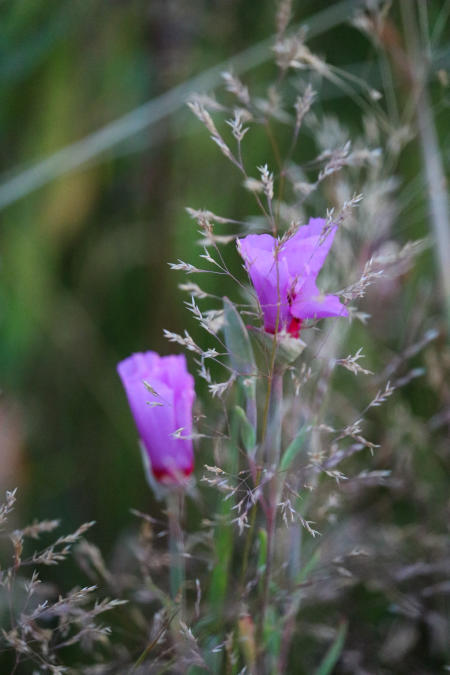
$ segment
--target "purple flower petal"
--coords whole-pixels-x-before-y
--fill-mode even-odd
[[[291,312],[294,317],[301,320],[310,319],[319,319],[329,317],[333,317],[348,316],[348,310],[340,301],[338,297],[333,295],[322,295],[316,285],[314,279],[310,278],[305,280],[298,294],[291,304]]]
[[[184,355],[160,357],[155,351],[134,354],[118,364],[117,369],[126,392],[129,403],[140,437],[149,457],[153,474],[157,480],[177,482],[184,476],[189,475],[193,469],[193,447],[191,438],[192,430],[192,407],[195,396],[193,377],[188,373]],[[175,438],[172,433],[183,426],[182,438]],[[145,380],[156,393],[152,393],[144,384]]]
[[[336,296],[322,296],[315,282],[328,254],[337,230],[337,226],[327,225],[326,219],[314,218],[306,225],[299,228],[291,238],[281,244],[277,239],[267,234],[257,235],[249,235],[237,241],[239,252],[244,260],[247,271],[254,287],[263,313],[265,331],[272,332],[285,330],[297,336],[303,319],[333,316],[345,316],[349,313]]]
[[[288,263],[289,272],[292,277],[317,276],[323,265],[333,242],[337,228],[335,226],[327,230],[325,220],[320,218],[310,220],[309,224],[301,227],[297,231],[286,243],[284,249],[284,254]]]
[[[289,316],[289,305],[287,296],[289,281],[289,273],[286,260],[281,253],[276,254],[276,241],[272,236],[265,234],[261,235],[250,235],[238,241],[238,250],[243,258],[249,275],[257,294],[264,318],[265,329],[269,332],[275,332],[278,313],[278,323],[279,329],[286,324]]]

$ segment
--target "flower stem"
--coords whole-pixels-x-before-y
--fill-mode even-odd
[[[265,620],[269,599],[273,557],[277,507],[279,499],[279,480],[277,471],[280,457],[281,443],[282,412],[283,394],[283,374],[282,370],[274,369],[271,379],[270,396],[268,408],[267,423],[264,445],[265,457],[268,466],[273,473],[269,482],[269,495],[266,513],[267,531],[267,544],[266,563],[264,575],[262,604],[259,619],[257,644],[263,645],[263,637]]]
[[[275,260],[277,283],[277,311],[275,325],[275,329],[273,337],[272,348],[270,356],[270,368],[268,380],[268,384],[264,408],[261,441],[264,444],[267,428],[270,404],[272,396],[272,381],[275,375],[275,364],[277,348],[277,337],[280,320],[280,312],[281,300],[279,279],[278,256],[278,252],[276,248],[275,253]]]
[[[180,619],[183,615],[184,593],[185,570],[184,565],[183,546],[183,534],[181,526],[181,515],[183,510],[184,494],[182,490],[174,489],[168,491],[167,500],[167,510],[169,530],[170,575],[170,591],[172,599],[180,606]]]
[[[280,370],[275,369],[272,375],[268,411],[266,432],[264,445],[266,454],[266,459],[270,467],[276,468],[279,462],[281,446],[282,407],[283,389],[283,374]]]
[[[247,570],[249,555],[255,527],[257,511],[257,503],[255,502],[252,507],[250,513],[250,518],[249,527],[246,538],[245,543],[243,556],[243,560],[241,570],[240,585],[242,590],[244,589],[245,581]],[[259,485],[261,475],[261,471],[262,470],[258,469],[255,481],[255,487],[256,489]]]

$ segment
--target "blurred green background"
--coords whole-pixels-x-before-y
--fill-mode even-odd
[[[176,285],[184,279],[169,270],[167,263],[180,257],[191,262],[198,254],[196,228],[183,209],[188,205],[215,210],[219,214],[242,217],[243,198],[239,179],[183,104],[186,92],[178,94],[178,110],[100,153],[93,147],[91,160],[67,174],[64,157],[46,184],[36,189],[27,183],[26,169],[182,83],[272,35],[274,20],[274,2],[153,0],[76,2],[18,0],[0,5],[1,158],[2,170],[0,340],[1,403],[2,420],[0,481],[1,487],[19,486],[24,517],[62,517],[66,529],[93,518],[97,520],[96,542],[106,545],[129,519],[129,506],[144,508],[149,499],[136,444],[135,431],[115,369],[116,362],[133,351],[152,349],[166,353],[172,348],[162,337],[163,327],[179,332],[185,325],[196,334]],[[354,63],[367,58],[368,44],[357,32],[344,25],[328,32],[326,44],[320,37],[312,44],[336,63]],[[330,7],[333,3],[303,2],[295,16],[296,21]],[[275,68],[264,66],[248,75],[262,92]],[[255,165],[271,154],[267,141],[261,141],[254,158]],[[340,101],[334,106],[351,115],[351,107]],[[19,197],[8,182],[18,175]],[[339,24],[346,15],[338,12],[330,21]],[[45,173],[45,168],[37,171],[37,183]],[[68,149],[69,163],[76,150]]]
[[[129,507],[146,509],[151,498],[142,471],[135,431],[115,369],[116,362],[134,351],[153,349],[167,354],[173,348],[162,337],[163,327],[179,332],[185,327],[197,335],[176,285],[185,279],[166,264],[179,258],[195,263],[198,254],[196,230],[184,207],[206,208],[230,217],[240,217],[252,209],[249,196],[243,196],[239,178],[182,103],[188,91],[179,91],[170,103],[157,97],[273,35],[274,3],[270,0],[191,0],[65,1],[17,0],[0,4],[1,163],[0,372],[2,395],[0,402],[0,486],[20,488],[21,520],[60,516],[66,531],[86,520],[96,519],[95,541],[107,552],[117,535],[130,520]],[[360,3],[309,1],[295,7],[294,22],[310,19],[320,32],[308,45],[332,64],[353,69],[378,88],[381,84],[377,53],[367,40],[346,22]],[[155,98],[157,121],[123,138],[121,128],[111,130],[113,140],[107,150],[97,148],[100,139],[89,135]],[[321,110],[338,115],[352,132],[361,129],[361,112],[338,88],[325,88],[318,104]],[[399,220],[395,234],[403,241],[429,234],[425,191],[420,190],[413,200],[414,214]],[[265,62],[268,52],[245,53],[237,66],[248,70],[245,77],[257,93],[263,92],[276,70]],[[437,281],[432,252],[426,252],[403,297],[406,308],[415,302],[415,277],[435,285]],[[434,50],[431,85],[441,101],[443,85],[435,74],[448,66],[448,30],[441,25],[439,49]],[[29,167],[82,139],[89,161],[66,173],[80,147],[71,147],[51,165],[29,175]],[[408,181],[421,171],[420,147],[413,141],[399,169]],[[382,328],[394,351],[403,349],[402,310],[397,308],[397,324]],[[272,159],[270,145],[263,139],[249,154],[249,165]],[[413,387],[408,392],[420,415],[431,415],[435,407]],[[448,139],[448,108],[441,104],[436,120],[444,148]],[[428,2],[430,23],[442,22],[443,2]],[[212,74],[205,89],[212,91],[221,78]],[[228,289],[210,282],[210,289],[221,296]],[[377,356],[376,345],[368,352],[368,363]],[[437,317],[441,309],[438,301],[429,311]],[[234,251],[228,255],[238,269]]]

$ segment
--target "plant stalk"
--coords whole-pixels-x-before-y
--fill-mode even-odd
[[[266,615],[270,597],[270,586],[274,548],[274,541],[276,525],[276,517],[280,485],[278,474],[278,467],[280,458],[281,446],[282,413],[283,397],[283,370],[274,369],[272,376],[267,421],[267,427],[264,445],[265,458],[267,465],[273,473],[269,483],[269,497],[266,515],[267,529],[267,546],[266,565],[264,575],[262,604],[259,619],[257,645],[263,645],[264,629]]]
[[[448,187],[431,103],[426,83],[427,77],[427,64],[423,57],[423,50],[418,33],[413,3],[403,0],[401,6],[404,17],[405,29],[409,38],[407,43],[411,63],[410,74],[415,91],[417,124],[424,163],[428,194],[429,213],[434,235],[435,253],[438,265],[441,294],[447,321],[447,329],[450,329],[450,216],[448,196]]]
[[[169,530],[170,577],[170,591],[172,599],[180,606],[180,620],[183,616],[184,596],[185,566],[183,552],[184,547],[182,527],[181,526],[181,518],[183,510],[184,498],[184,491],[177,489],[172,489],[168,491],[167,500],[167,510]]]

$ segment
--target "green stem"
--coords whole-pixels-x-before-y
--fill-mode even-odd
[[[264,408],[262,430],[261,441],[264,445],[266,435],[270,404],[272,397],[272,391],[273,379],[275,376],[275,364],[277,348],[277,337],[280,319],[280,314],[281,300],[279,280],[278,255],[278,248],[275,251],[275,260],[277,283],[277,310],[274,335],[273,334],[272,348],[270,358],[270,367],[268,380],[268,384]]]
[[[283,395],[283,371],[275,369],[271,379],[270,398],[268,407],[267,428],[264,446],[266,463],[274,473],[269,482],[269,496],[266,514],[267,526],[267,545],[266,564],[264,576],[262,605],[259,618],[257,644],[262,646],[265,620],[270,594],[270,586],[274,548],[274,541],[276,522],[277,505],[279,500],[279,480],[277,471],[280,458],[281,444],[282,413]]]
[[[139,668],[152,650],[158,643],[161,637],[162,637],[176,615],[176,612],[169,619],[161,628],[155,637],[149,642],[145,648],[141,653],[128,672],[128,675],[130,675],[135,672],[135,670]]]
[[[243,561],[241,570],[240,585],[243,591],[247,570],[249,555],[255,527],[257,511],[257,503],[254,503],[251,509],[250,514],[250,520],[248,532],[246,538],[243,556]],[[255,483],[255,488],[257,488],[259,484],[261,474],[261,470],[258,469],[256,478]]]
[[[279,325],[281,297],[279,287],[279,281],[278,258],[276,253],[277,291],[278,298],[275,331],[273,338],[272,349],[270,359],[270,372],[269,376],[263,415],[261,439],[262,446],[264,446],[268,424],[271,413],[271,402],[273,398],[273,380],[276,376],[275,371],[275,363],[277,347],[277,334]],[[251,511],[250,518],[250,526],[247,534],[241,571],[241,586],[243,586],[247,569],[248,558],[256,522],[257,505],[254,504]],[[258,469],[255,486],[258,487],[262,470]],[[281,384],[276,386],[279,395],[281,392],[280,400],[282,397],[282,375],[280,374],[281,380]],[[280,421],[280,435],[281,433],[281,419]]]
[[[180,619],[183,615],[184,593],[185,570],[184,568],[183,545],[183,535],[181,525],[181,514],[183,509],[184,495],[182,490],[174,489],[168,491],[167,500],[167,510],[169,529],[170,576],[170,590],[172,599],[180,604]]]
[[[277,467],[279,463],[281,446],[282,409],[283,387],[283,373],[275,369],[272,376],[268,410],[266,434],[264,445],[265,449],[265,455],[268,465],[272,467]]]

